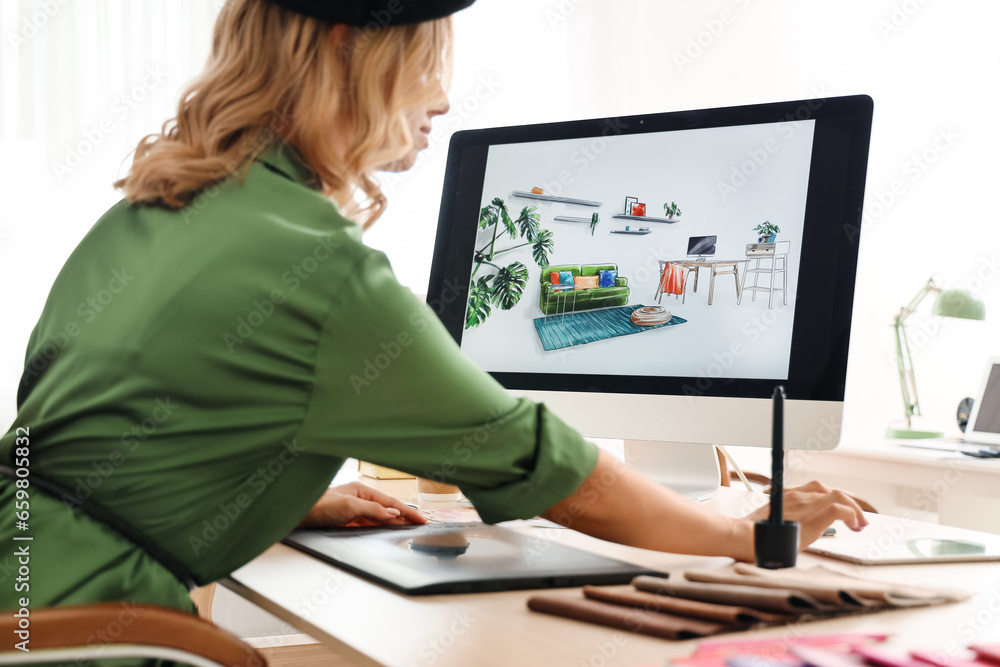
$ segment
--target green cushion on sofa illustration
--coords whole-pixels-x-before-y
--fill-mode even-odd
[[[583,265],[554,265],[542,268],[539,280],[540,286],[539,307],[544,315],[553,315],[602,308],[627,305],[630,292],[627,278],[618,274],[617,264],[585,264]]]

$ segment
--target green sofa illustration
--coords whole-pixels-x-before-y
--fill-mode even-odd
[[[575,276],[600,276],[601,270],[612,270],[617,271],[618,267],[614,264],[592,265],[555,265],[544,268],[541,272],[540,281],[540,297],[539,306],[544,315],[552,315],[601,308],[627,305],[630,292],[627,279],[619,275],[616,279],[613,287],[600,287],[578,290],[560,290],[558,285],[553,285],[550,278],[551,272],[569,271]]]

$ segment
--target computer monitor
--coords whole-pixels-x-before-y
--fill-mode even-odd
[[[715,255],[716,249],[717,235],[710,236],[693,236],[688,239],[687,257],[694,257],[698,260],[704,259],[708,256]]]
[[[640,442],[769,446],[772,390],[779,384],[786,388],[786,447],[830,450],[839,443],[873,102],[867,95],[665,113],[462,131],[451,139],[427,300],[466,355],[511,391],[540,401],[588,437],[625,439],[632,452],[645,451],[639,467],[669,483],[668,447]],[[716,253],[707,266],[686,266],[689,237],[716,235]]]

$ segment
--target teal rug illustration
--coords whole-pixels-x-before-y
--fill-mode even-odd
[[[545,351],[549,351],[652,330],[664,327],[687,323],[685,319],[675,316],[665,323],[653,326],[638,326],[631,321],[632,312],[645,306],[639,305],[628,305],[619,307],[570,313],[565,315],[556,315],[534,319],[533,324]]]

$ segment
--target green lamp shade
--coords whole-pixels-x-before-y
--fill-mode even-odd
[[[981,299],[966,290],[953,289],[941,292],[933,305],[932,314],[940,316],[976,320],[985,320],[985,304]]]

